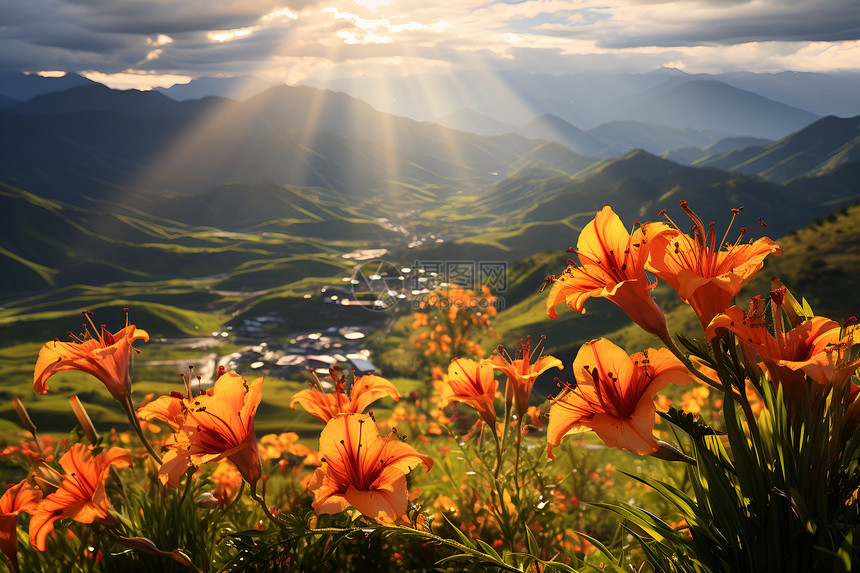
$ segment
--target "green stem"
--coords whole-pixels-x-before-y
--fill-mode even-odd
[[[494,481],[497,481],[499,479],[502,462],[502,457],[501,444],[500,439],[496,431],[495,427],[491,427],[494,439],[496,452],[496,465],[494,471]]]
[[[281,528],[285,528],[281,521],[276,518],[271,512],[268,507],[263,497],[259,495],[256,491],[256,487],[252,486],[249,492],[250,497],[257,502],[261,507],[264,513],[269,520],[277,526]]]
[[[739,468],[739,473],[744,471],[744,466],[751,466],[753,460],[749,459],[750,452],[755,455],[757,464],[761,462],[761,457],[764,451],[755,425],[750,425],[753,440],[751,452],[737,419],[734,404],[735,398],[730,378],[721,358],[720,337],[715,337],[710,342],[717,366],[718,375],[724,386],[724,393],[726,401],[723,413],[736,467],[739,460],[743,460],[743,465]],[[748,478],[751,487],[757,491],[744,493],[750,496],[760,505],[764,504],[768,498],[768,494],[761,481],[751,474]],[[748,403],[744,411],[745,416],[752,416],[751,409],[747,415]],[[745,400],[739,400],[743,408]],[[736,443],[733,437],[741,440]],[[744,490],[742,479],[741,484],[741,490]]]
[[[716,337],[710,341],[718,369],[718,374],[721,380],[725,381],[724,386],[724,392],[731,392],[732,399],[740,404],[744,413],[754,443],[757,457],[763,452],[761,438],[755,418],[748,400],[745,395],[740,394],[735,391],[731,383],[731,379],[721,359],[722,353],[720,347],[720,342],[723,337]]]
[[[246,483],[243,479],[240,485],[239,489],[233,497],[229,502],[223,509],[226,510],[233,506],[237,502],[244,490]]]
[[[522,430],[523,424],[522,416],[518,416],[517,422],[515,448],[514,478],[514,482],[517,490],[517,495],[519,496],[520,485],[519,480],[519,466],[521,451]]]
[[[35,431],[31,431],[32,436],[33,436],[36,448],[39,453],[41,458],[46,459],[47,459],[47,457],[44,452],[39,441],[38,436]],[[16,572],[17,570],[17,562],[16,564]]]
[[[143,433],[142,427],[139,420],[135,414],[134,406],[130,395],[127,395],[124,400],[120,402],[127,416],[132,427],[137,434],[149,454],[160,467],[162,461],[160,457],[155,451]]]
[[[729,385],[728,391],[724,385],[719,384],[700,372],[684,353],[680,351],[669,336],[665,339],[662,339],[668,350],[680,360],[688,370],[692,374],[707,385],[721,392],[730,392],[734,399],[741,402],[741,395]],[[715,358],[717,362],[717,369],[721,379],[720,370],[721,364],[715,353]],[[713,349],[713,340],[711,343]]]
[[[183,492],[180,498],[179,504],[182,505],[190,490],[193,479],[193,475],[196,469],[195,467],[191,467],[185,472],[186,482]]]

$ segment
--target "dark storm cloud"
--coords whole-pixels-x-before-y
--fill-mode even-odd
[[[262,16],[273,9],[277,3],[273,1],[249,3],[222,3],[210,2],[186,2],[165,6],[139,2],[126,4],[116,4],[98,12],[89,26],[93,31],[144,35],[159,34],[176,34],[184,32],[242,28],[251,25]]]
[[[659,11],[652,12],[659,17],[634,26],[612,27],[617,23],[610,20],[579,29],[572,28],[561,32],[549,31],[554,35],[597,38],[599,46],[610,48],[623,48],[652,46],[667,47],[706,45],[730,45],[751,42],[840,42],[860,39],[860,4],[855,0],[768,0],[727,2],[723,0],[707,0],[697,3],[675,4],[676,13],[666,12],[670,17],[662,19]],[[635,4],[655,8],[664,5],[665,1],[635,2]]]
[[[297,11],[311,4],[314,0],[174,0],[167,2],[153,2],[149,0],[133,0],[121,2],[114,0],[100,0],[96,6],[88,0],[56,0],[65,4],[81,7],[88,10],[91,19],[85,26],[95,31],[117,33],[142,34],[170,34],[194,31],[207,31],[217,29],[232,29],[244,27],[252,24],[271,11],[286,7]]]
[[[154,63],[145,59],[155,47],[150,43],[161,34],[169,36],[178,42],[188,40],[192,50],[213,49],[212,43],[206,39],[204,32],[240,28],[253,25],[271,11],[286,7],[297,10],[310,4],[312,0],[188,0],[174,0],[167,2],[154,2],[149,0],[0,0],[0,67],[6,70],[28,70],[61,69],[69,71],[96,70],[108,73],[122,70],[141,62],[148,64],[140,67],[154,69]],[[216,45],[212,57],[223,57],[228,50],[218,50]],[[256,59],[269,53],[264,44]],[[268,38],[273,45],[276,39]]]
[[[33,45],[75,51],[102,53],[116,52],[129,46],[133,40],[119,35],[94,35],[83,30],[65,29],[66,30],[43,31],[35,27],[31,30],[36,32],[28,41]]]
[[[634,35],[612,38],[599,42],[599,45],[609,48],[623,48],[649,46],[668,47],[706,45],[729,45],[749,42],[786,41],[795,42],[800,41],[833,42],[860,40],[860,16],[856,20],[834,19],[830,21],[802,22],[793,19],[775,17],[762,21],[739,21],[732,19],[721,21],[712,21],[691,26],[679,32],[651,35]]]

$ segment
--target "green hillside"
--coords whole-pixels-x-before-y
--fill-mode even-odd
[[[805,175],[816,176],[829,173],[847,163],[860,160],[860,117],[842,118],[828,116],[778,141],[762,147],[748,147],[716,155],[707,156],[695,161],[692,165],[715,167],[726,170],[758,175],[771,181],[782,183]]]
[[[748,227],[751,237],[765,232],[778,236],[808,223],[817,216],[825,216],[840,205],[852,200],[858,192],[855,174],[860,163],[849,163],[827,176],[803,178],[786,185],[780,185],[751,176],[719,170],[682,166],[638,150],[621,158],[605,161],[577,177],[535,169],[525,169],[479,196],[462,196],[449,201],[446,209],[437,207],[420,218],[429,229],[431,222],[447,241],[443,244],[415,249],[409,256],[428,259],[475,257],[495,257],[512,262],[542,250],[566,248],[574,243],[579,230],[605,205],[610,205],[629,227],[636,221],[655,220],[663,208],[682,227],[689,221],[677,206],[684,199],[704,220],[714,222],[719,229],[729,225],[732,208],[745,207],[734,228]],[[759,218],[768,226],[763,230]]]

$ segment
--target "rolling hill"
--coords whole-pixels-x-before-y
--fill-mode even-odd
[[[738,150],[751,147],[763,147],[774,142],[770,139],[751,137],[730,137],[723,138],[704,147],[683,147],[659,154],[662,158],[670,160],[674,162],[686,165],[690,165],[709,156],[716,156],[726,154]]]
[[[95,199],[110,197],[118,187],[127,190],[147,207],[146,198],[172,193],[190,194],[235,181],[271,181],[275,183],[317,187],[341,196],[341,204],[367,204],[371,210],[401,210],[441,199],[465,189],[487,187],[511,172],[511,166],[544,144],[515,134],[487,137],[379,113],[361,101],[342,94],[304,87],[276,87],[243,102],[211,98],[178,103],[156,92],[119,91],[97,86],[85,86],[43,95],[15,106],[19,113],[0,110],[0,125],[17,138],[3,138],[0,173],[9,182],[37,193],[71,202],[85,196]]]
[[[809,169],[786,185],[712,167],[681,165],[638,149],[618,158],[598,159],[582,155],[558,143],[530,139],[517,134],[483,136],[384,114],[345,94],[308,88],[276,87],[241,102],[212,98],[177,103],[160,94],[82,86],[36,97],[15,110],[0,110],[0,125],[16,137],[4,138],[0,163],[0,202],[4,226],[0,232],[0,269],[10,278],[0,283],[8,320],[68,311],[85,298],[101,296],[163,305],[241,315],[282,295],[293,296],[342,278],[354,265],[344,254],[373,248],[403,265],[422,260],[491,260],[512,265],[545,249],[566,249],[597,210],[610,203],[626,223],[655,218],[663,207],[683,225],[676,203],[683,198],[705,219],[724,229],[733,207],[746,206],[740,223],[760,235],[759,216],[768,224],[767,233],[780,235],[825,215],[857,196],[857,165],[850,142],[857,124],[829,117],[764,148],[797,157],[810,156]],[[568,125],[567,136],[589,135],[560,118],[546,116],[542,128]],[[667,137],[699,137],[701,133],[663,128]],[[603,131],[638,129],[642,124],[618,122]],[[710,148],[714,154],[743,142],[729,140]],[[86,292],[69,297],[46,293]]]
[[[693,163],[698,166],[707,166],[757,175],[776,182],[783,182],[806,175],[823,175],[846,163],[860,159],[860,116],[845,118],[828,116],[809,125],[793,134],[763,147],[753,146],[727,152],[719,155],[705,157]]]
[[[557,116],[550,114],[546,114],[532,120],[517,131],[528,137],[558,142],[581,154],[594,156],[605,155],[607,150],[612,147],[612,143],[577,127]]]

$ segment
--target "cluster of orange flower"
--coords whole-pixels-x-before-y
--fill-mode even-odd
[[[321,383],[297,394],[290,403],[293,408],[298,403],[325,424],[320,437],[319,457],[322,464],[315,472],[308,486],[314,494],[313,509],[319,513],[338,513],[349,507],[354,507],[366,516],[387,521],[394,521],[406,513],[408,497],[405,475],[422,463],[429,469],[433,466],[433,459],[420,453],[400,439],[395,427],[384,437],[380,436],[375,419],[370,415],[360,413],[379,398],[389,396],[397,400],[401,397],[390,382],[377,376],[367,375],[355,378],[347,392],[345,378],[335,366],[330,372],[334,385],[334,393],[326,393]]]
[[[414,313],[412,327],[417,333],[414,338],[414,346],[423,350],[424,355],[432,359],[437,357],[442,364],[454,356],[484,356],[485,352],[474,338],[484,332],[492,335],[491,320],[498,313],[494,304],[497,300],[486,285],[481,287],[481,293],[455,285],[434,289],[420,304],[420,308],[427,310]]]
[[[799,411],[811,396],[833,391],[845,408],[836,432],[843,441],[854,435],[860,422],[858,386],[849,382],[860,364],[851,347],[858,341],[858,329],[821,317],[808,316],[780,283],[770,293],[772,335],[768,329],[764,299],[755,296],[745,311],[730,301],[761,267],[766,256],[782,251],[767,237],[750,244],[716,242],[716,231],[681,204],[694,223],[692,236],[682,233],[674,223],[645,223],[630,234],[608,206],[583,229],[575,250],[577,257],[554,282],[545,310],[552,319],[560,302],[581,313],[588,297],[606,297],[625,311],[633,321],[667,346],[629,354],[603,337],[582,345],[572,364],[573,380],[550,402],[546,452],[550,459],[565,437],[590,430],[608,446],[640,455],[688,461],[684,454],[655,436],[656,411],[670,405],[656,394],[671,384],[686,385],[696,376],[708,384],[683,394],[682,407],[695,415],[711,397],[708,386],[734,393],[750,411],[763,407],[755,385],[763,377],[782,387],[789,407]],[[395,424],[425,422],[431,434],[442,434],[442,427],[452,421],[442,410],[453,401],[472,407],[495,442],[497,459],[490,486],[498,485],[503,464],[503,442],[513,427],[516,450],[512,476],[519,491],[520,444],[528,426],[542,427],[540,410],[528,403],[538,375],[564,365],[526,337],[512,356],[502,347],[489,359],[474,360],[460,355],[484,355],[470,337],[475,331],[487,331],[495,309],[488,288],[481,294],[454,286],[435,292],[425,305],[444,312],[431,323],[426,313],[416,313],[413,328],[426,330],[419,342],[428,354],[455,354],[446,371],[433,369],[435,396],[430,397],[430,418],[397,407],[383,436],[368,406],[382,398],[401,399],[393,383],[374,375],[348,377],[337,366],[330,369],[331,384],[318,381],[292,398],[290,408],[300,405],[323,424],[317,453],[302,445],[294,432],[255,437],[254,420],[262,395],[263,379],[248,382],[236,373],[220,370],[212,388],[201,392],[171,392],[136,410],[131,399],[130,361],[136,340],[148,340],[147,333],[130,324],[115,333],[91,325],[74,343],[50,342],[41,348],[34,374],[34,390],[45,394],[49,377],[60,371],[78,369],[97,377],[120,404],[151,456],[161,483],[174,488],[204,465],[218,463],[212,475],[217,487],[199,501],[208,508],[229,506],[247,482],[252,497],[271,521],[280,525],[257,488],[264,480],[262,463],[277,464],[285,474],[300,462],[315,469],[303,482],[313,496],[312,508],[319,514],[338,513],[351,506],[367,517],[389,524],[402,519],[408,508],[407,474],[422,464],[430,471],[435,461],[406,443]],[[112,468],[128,468],[133,454],[122,446],[102,447],[81,405],[73,401],[76,414],[93,445],[61,443],[38,437],[21,406],[18,413],[37,441],[4,450],[24,456],[33,467],[29,477],[8,489],[0,500],[0,547],[16,570],[18,513],[30,513],[30,545],[43,552],[56,522],[63,518],[115,527],[122,517],[107,500],[105,481]],[[744,394],[723,385],[723,377],[703,364],[694,365],[673,343],[662,311],[650,295],[646,269],[672,286],[692,307],[716,353],[722,337],[734,333],[749,377]],[[539,533],[543,526],[514,502],[520,492],[491,492],[494,507],[522,521],[530,532]],[[170,429],[157,452],[148,442],[142,425],[158,420]],[[584,553],[595,549],[585,538],[566,530],[557,537],[558,544]],[[478,535],[494,518],[473,508],[474,520],[459,524],[466,535]],[[562,511],[580,502],[554,489],[546,501]],[[433,509],[455,516],[464,509],[448,496],[439,496]],[[499,424],[496,405],[499,388],[496,370],[505,375],[504,418]],[[590,480],[614,485],[612,466],[590,476]],[[476,491],[462,489],[462,503],[483,503]],[[123,541],[144,548],[149,540]]]
[[[557,318],[555,306],[564,301],[571,309],[584,313],[583,303],[590,297],[604,297],[621,307],[638,326],[659,338],[667,348],[627,357],[622,351],[604,339],[585,344],[574,364],[576,387],[556,399],[550,411],[549,448],[567,434],[592,429],[609,445],[640,454],[655,453],[661,446],[653,436],[654,418],[653,394],[670,382],[688,383],[687,367],[693,365],[678,351],[668,332],[665,316],[648,292],[655,284],[647,281],[646,269],[667,282],[693,309],[713,346],[727,330],[735,333],[751,379],[757,381],[761,373],[782,386],[790,406],[798,409],[814,391],[805,382],[808,378],[820,386],[819,392],[835,391],[847,405],[844,432],[851,435],[860,423],[859,387],[848,382],[860,365],[849,349],[859,340],[857,328],[844,328],[824,317],[804,317],[799,305],[777,280],[770,295],[773,335],[766,329],[765,301],[756,295],[746,311],[731,305],[732,298],[761,269],[766,255],[783,253],[771,239],[765,237],[748,244],[740,243],[745,229],[734,243],[726,243],[727,231],[719,243],[713,223],[706,225],[683,201],[680,205],[693,222],[692,236],[683,233],[673,222],[640,224],[631,236],[609,207],[605,207],[582,231],[575,250],[580,263],[571,260],[561,276],[556,278],[547,301],[547,316]],[[707,388],[684,395],[687,408],[700,409]],[[704,380],[722,390],[716,371],[702,367]],[[760,400],[753,390],[747,390],[746,405],[760,407]],[[783,311],[792,328],[786,332],[783,326]]]

